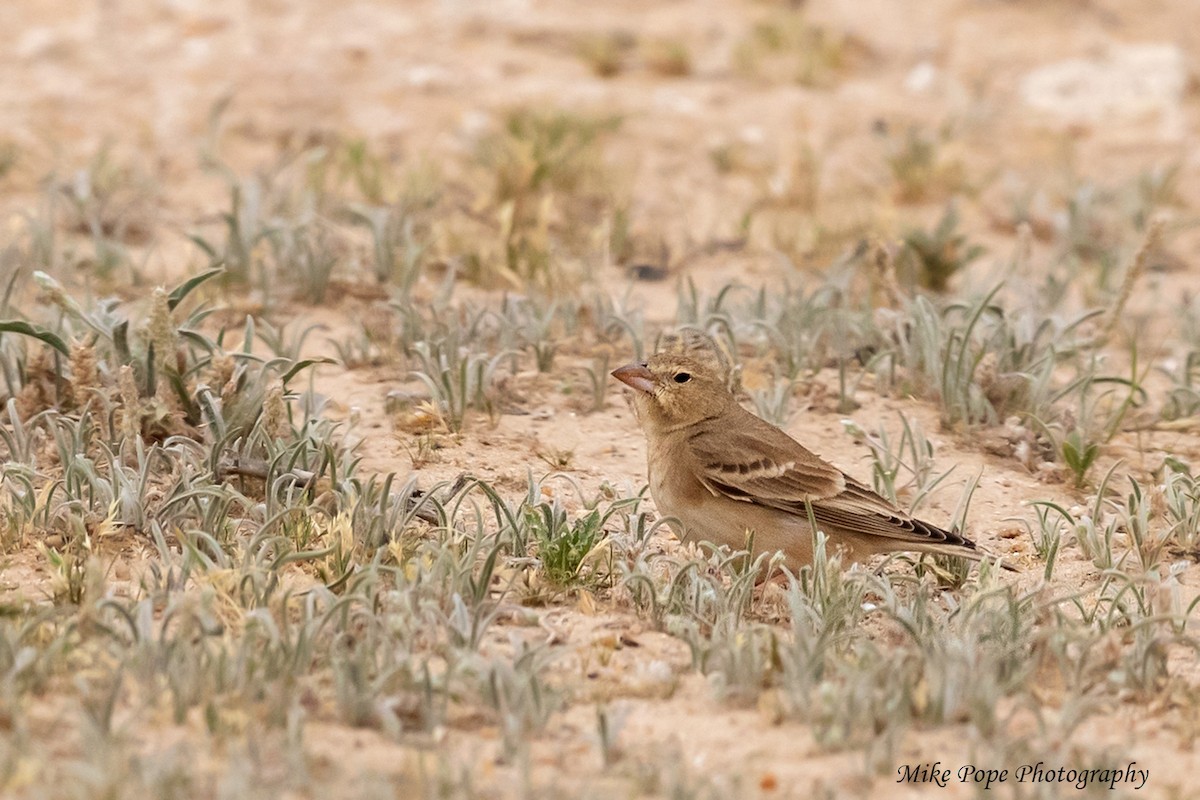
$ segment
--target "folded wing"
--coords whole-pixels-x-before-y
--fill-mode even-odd
[[[842,531],[884,537],[895,541],[896,550],[910,544],[915,549],[953,547],[975,550],[975,544],[961,535],[913,518],[861,483],[846,475],[777,428],[745,411],[745,417],[719,431],[699,432],[688,441],[700,470],[700,481],[713,494],[806,516],[811,512],[819,528],[831,534]]]

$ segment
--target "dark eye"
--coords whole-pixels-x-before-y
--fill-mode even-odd
[[[673,379],[675,382],[680,384],[688,382],[691,378],[690,374],[686,372],[679,372],[674,375]]]

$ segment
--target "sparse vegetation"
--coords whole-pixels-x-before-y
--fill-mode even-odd
[[[626,67],[626,62],[637,45],[636,37],[629,32],[618,30],[603,33],[587,35],[580,38],[576,46],[578,56],[588,67],[595,76],[602,78],[612,78],[620,74]]]
[[[934,134],[916,126],[909,126],[902,136],[886,136],[886,161],[895,183],[895,193],[898,203],[912,203],[949,197],[968,188],[965,166],[961,159],[947,152],[952,141],[952,132],[947,126]]]
[[[909,281],[931,291],[942,293],[947,291],[951,278],[987,252],[982,246],[970,243],[966,235],[958,231],[959,218],[955,207],[950,205],[932,231],[913,229],[904,236],[904,248],[899,259],[902,271]]]
[[[646,48],[646,62],[650,69],[656,73],[668,77],[682,77],[691,74],[693,70],[692,56],[689,47],[685,42],[675,39],[656,39],[648,44]]]
[[[863,42],[843,32],[833,30],[811,23],[801,10],[776,11],[752,26],[736,46],[734,57],[738,69],[744,74],[757,77],[790,80],[807,87],[828,88],[836,84],[843,74],[869,57],[869,50]]]
[[[1006,107],[973,58],[979,15],[1023,14],[1027,31],[1074,11],[962,7],[954,57],[905,64],[796,2],[717,5],[698,27],[693,3],[642,11],[539,3],[515,20],[492,11],[406,10],[402,26],[373,6],[342,18],[289,16],[279,42],[256,7],[236,27],[207,16],[178,20],[123,6],[122,26],[154,25],[154,53],[127,37],[128,55],[93,73],[64,68],[97,56],[90,32],[33,25],[16,0],[12,68],[22,95],[0,144],[0,795],[7,797],[666,797],[887,796],[901,763],[1151,767],[1148,797],[1186,796],[1196,767],[1200,522],[1195,413],[1200,410],[1200,311],[1182,267],[1196,248],[1194,165],[1182,158],[1140,163],[1133,125],[1044,131]],[[709,333],[728,365],[728,385],[745,404],[904,509],[964,534],[1021,571],[909,553],[855,566],[819,531],[813,563],[792,574],[775,558],[678,538],[650,501],[641,436],[610,370],[646,356],[679,327]],[[288,81],[241,54],[246,29],[267,49],[287,45]],[[209,113],[207,136],[182,109],[222,90],[212,75],[248,76]],[[888,132],[898,108],[910,106],[927,123]],[[1052,796],[1064,787],[1005,785],[1021,796]],[[112,99],[143,83],[153,104]],[[1012,70],[1042,62],[1013,44]],[[333,42],[313,73],[311,41]],[[1168,3],[1145,26],[1185,16]]]

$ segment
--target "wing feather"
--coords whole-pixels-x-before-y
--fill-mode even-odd
[[[897,508],[881,496],[813,453],[779,429],[742,408],[743,416],[718,430],[699,431],[690,438],[689,445],[700,469],[700,482],[713,494],[806,516],[810,508],[819,528],[831,534],[845,532],[878,536],[904,543],[931,546],[946,545],[975,549],[974,543],[962,536],[916,519]]]
[[[700,479],[713,494],[725,494],[735,499],[757,502],[764,505],[784,506],[838,496],[845,488],[845,477],[842,472],[773,426],[740,408],[742,412],[736,421],[717,430],[705,429],[691,435],[689,446],[700,468]]]

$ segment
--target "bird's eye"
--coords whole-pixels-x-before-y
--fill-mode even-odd
[[[674,375],[673,379],[675,382],[680,384],[688,382],[691,378],[690,374],[686,372],[679,372]]]

